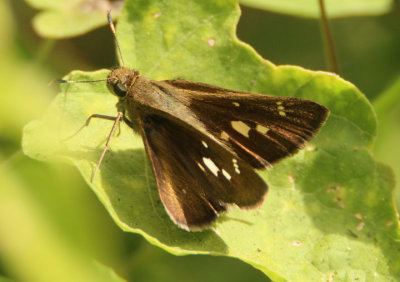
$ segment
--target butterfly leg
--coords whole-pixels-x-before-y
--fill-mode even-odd
[[[91,182],[93,182],[94,177],[98,170],[109,147],[110,141],[120,121],[124,116],[123,112],[118,112],[117,116],[115,117],[105,116],[99,115],[95,116],[95,117],[107,119],[112,120],[114,120],[114,123],[112,128],[107,139],[107,141],[104,149],[94,170],[91,178]],[[93,117],[94,115],[90,116]]]
[[[109,120],[115,121],[118,118],[116,117],[109,116],[105,115],[97,114],[92,114],[92,115],[88,117],[84,125],[83,125],[74,133],[68,137],[61,140],[64,142],[74,137],[75,136],[82,130],[89,125],[90,122],[92,118],[97,118]]]
[[[123,120],[127,125],[133,129],[135,129],[134,125],[130,120],[125,117],[125,116],[124,114],[122,118]],[[121,133],[121,128],[120,124],[122,123],[119,123],[118,126],[118,132],[116,136],[119,137]]]

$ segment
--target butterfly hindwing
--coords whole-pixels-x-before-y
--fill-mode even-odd
[[[320,104],[304,99],[288,97],[275,97],[264,95],[234,91],[196,82],[181,80],[171,80],[161,82],[173,86],[189,100],[189,108],[205,126],[209,132],[232,148],[237,155],[255,168],[265,168],[287,156],[291,155],[299,150],[315,134],[326,119],[329,111]]]
[[[242,208],[252,208],[261,204],[267,191],[267,186],[249,164],[234,155],[235,154],[189,125],[174,119],[155,115],[140,116],[140,126],[145,145],[157,184],[161,200],[169,215],[176,224],[185,229],[192,230],[200,229],[211,224],[220,212],[224,211],[229,204],[235,204]]]

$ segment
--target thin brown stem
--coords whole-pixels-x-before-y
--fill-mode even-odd
[[[328,57],[329,67],[330,71],[331,71],[338,74],[339,72],[334,45],[331,31],[329,22],[327,17],[324,0],[318,0],[319,2],[320,11],[321,17],[321,25],[322,25],[324,41],[326,53]]]

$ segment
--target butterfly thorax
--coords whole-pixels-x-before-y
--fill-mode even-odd
[[[154,114],[163,116],[167,115],[179,117],[185,119],[190,119],[190,113],[186,113],[187,109],[183,102],[178,102],[172,90],[170,85],[163,85],[163,83],[151,80],[140,75],[138,71],[123,67],[121,68],[113,69],[109,74],[107,78],[107,86],[111,92],[113,94],[119,98],[117,105],[117,110],[125,114],[125,118],[133,124],[137,123],[140,118],[146,115],[150,115]]]

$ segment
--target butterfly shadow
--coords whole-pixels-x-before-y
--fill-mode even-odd
[[[159,197],[157,187],[144,149],[129,149],[116,151],[110,150],[107,152],[99,170],[91,186],[117,224],[125,231],[144,234],[145,237],[149,236],[172,248],[176,247],[194,251],[228,253],[228,246],[212,228],[199,232],[190,232],[180,229],[171,221],[164,208]],[[102,150],[100,147],[92,150],[68,152],[68,155],[78,159],[80,164],[84,160],[89,161],[89,166],[84,162],[88,172],[92,173],[96,165]],[[89,182],[90,176],[85,170],[84,174]],[[78,168],[82,169],[79,164]]]

